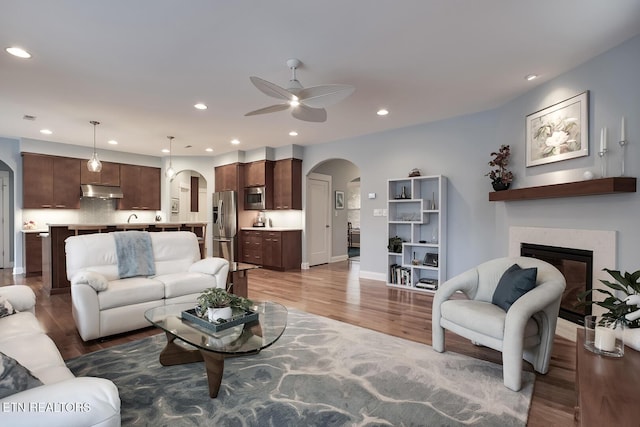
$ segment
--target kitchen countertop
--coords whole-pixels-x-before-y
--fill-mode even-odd
[[[21,229],[21,232],[24,233],[46,233],[50,230],[46,229]]]
[[[58,224],[60,223],[52,224],[46,224],[50,227],[72,227],[76,226],[81,227],[90,227],[94,226],[96,227],[105,226],[109,227],[132,226],[171,226],[184,225],[189,226],[206,225],[206,222],[200,222],[197,221],[193,222],[157,222],[143,223],[139,222],[123,223],[88,223]],[[26,231],[32,231],[30,230],[23,230]]]

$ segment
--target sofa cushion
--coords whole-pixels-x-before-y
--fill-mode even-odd
[[[14,359],[0,352],[0,399],[13,394],[32,388],[43,385],[43,383],[32,375],[25,367],[21,365]]]
[[[197,272],[183,272],[181,273],[167,274],[160,276],[155,276],[154,279],[163,283],[165,287],[164,298],[173,298],[190,294],[199,293],[210,287],[216,287],[216,280],[214,276]]]
[[[441,303],[441,317],[466,329],[474,331],[480,334],[487,335],[502,341],[504,334],[504,326],[507,313],[499,307],[491,303],[473,300],[449,300]],[[538,334],[538,323],[531,317],[525,327],[524,338],[535,336]]]
[[[157,276],[168,274],[183,272],[187,271],[190,266],[201,258],[197,237],[194,233],[185,231],[175,231],[171,232],[156,232],[150,233],[153,249],[156,272]]]
[[[492,303],[502,308],[503,310],[508,311],[511,306],[516,300],[535,287],[537,272],[537,267],[522,269],[518,264],[514,264],[503,273],[493,294]]]
[[[51,380],[55,382],[74,377],[66,366],[54,342],[44,332],[39,333],[15,337],[0,342],[0,351],[10,357],[15,359],[41,381],[47,385]],[[53,374],[49,375],[52,369],[60,371]]]
[[[164,296],[164,287],[163,283],[155,279],[140,277],[129,278],[110,281],[108,288],[104,291],[98,293],[98,303],[101,311],[102,310],[145,302],[161,300]]]
[[[15,313],[15,311],[13,307],[9,301],[4,297],[0,295],[0,318],[6,317],[11,315]]]
[[[34,315],[29,312],[18,312],[13,315],[0,319],[0,344],[5,341],[13,338],[17,336],[22,337],[29,335],[40,334],[44,334],[44,331]],[[1,351],[1,344],[0,347],[0,352]]]

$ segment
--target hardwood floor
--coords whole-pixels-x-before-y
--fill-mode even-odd
[[[272,300],[297,309],[429,345],[431,344],[431,295],[391,288],[378,281],[359,279],[359,263],[350,261],[344,261],[300,271],[280,272],[260,269],[249,272],[249,297],[255,300]],[[572,426],[575,402],[575,343],[556,335],[549,374],[537,375],[529,418],[528,426]],[[49,335],[55,342],[65,360],[100,349],[159,333],[157,329],[151,328],[86,343],[77,334],[71,313],[71,301],[69,293],[47,296],[43,291],[40,277],[26,278],[11,275],[9,271],[2,270],[2,285],[15,283],[32,286],[38,297],[36,315]],[[495,362],[501,364],[501,354],[491,349],[475,346],[468,341],[446,331],[446,350]],[[531,365],[525,362],[525,370],[533,371]]]

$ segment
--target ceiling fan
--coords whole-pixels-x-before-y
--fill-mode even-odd
[[[292,116],[300,120],[312,122],[324,122],[327,118],[325,107],[339,102],[354,92],[355,88],[351,85],[337,84],[324,85],[304,88],[296,77],[296,70],[302,63],[297,59],[290,59],[286,62],[291,72],[291,77],[287,88],[283,88],[275,84],[254,76],[249,77],[251,81],[263,94],[282,100],[282,103],[273,105],[246,113],[245,116],[249,116],[276,112],[291,109]]]

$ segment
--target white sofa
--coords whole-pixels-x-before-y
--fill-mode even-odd
[[[65,240],[67,276],[71,283],[72,307],[73,316],[80,335],[84,341],[151,326],[144,317],[144,312],[158,306],[196,301],[197,296],[206,288],[216,287],[225,288],[229,267],[228,261],[222,258],[201,258],[196,235],[190,232],[150,232],[155,275],[124,278],[119,278],[118,263],[114,233],[102,233],[73,236]],[[141,233],[128,231],[123,233]]]
[[[44,384],[0,399],[0,426],[45,426],[49,427],[90,426],[108,427],[121,425],[120,400],[116,386],[107,379],[87,377],[75,377],[67,367],[54,343],[44,332],[35,316],[35,295],[29,287],[22,285],[0,286],[0,296],[5,297],[18,312],[0,319],[0,352],[14,359]]]

